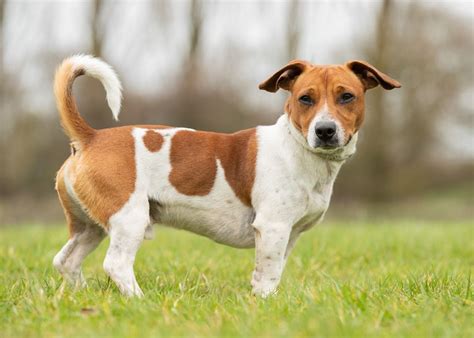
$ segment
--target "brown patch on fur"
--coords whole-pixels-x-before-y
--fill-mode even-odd
[[[400,84],[396,81],[369,64],[361,61],[352,61],[342,65],[320,66],[296,59],[278,71],[267,80],[260,84],[260,88],[274,93],[279,88],[290,90],[291,96],[286,100],[285,108],[293,124],[307,137],[309,125],[317,113],[321,111],[322,107],[327,104],[329,113],[340,122],[346,133],[346,143],[360,127],[364,119],[364,95],[366,90],[380,84],[386,89],[399,88]],[[348,92],[356,97],[350,103],[341,103],[340,98],[342,94]],[[304,95],[310,96],[314,103],[310,106],[302,104],[298,99]]]
[[[98,130],[96,134],[85,147],[70,158],[70,164],[68,170],[68,176],[77,197],[86,214],[97,223],[107,227],[109,219],[112,215],[119,211],[128,200],[135,189],[136,173],[134,139],[132,135],[132,126]]]
[[[251,193],[255,178],[255,170],[257,150],[256,129],[250,129],[231,134],[225,134],[196,131],[178,131],[172,139],[170,154],[170,161],[172,168],[169,178],[170,183],[182,194],[193,196],[205,196],[212,190],[217,172],[217,158],[221,162],[227,181],[238,198],[247,206],[251,206]]]
[[[163,144],[164,141],[162,135],[152,130],[148,130],[146,134],[143,137],[143,141],[147,149],[151,152],[158,152],[161,148]]]
[[[169,177],[170,182],[181,194],[204,196],[210,192],[213,186],[217,170],[216,157],[215,153],[216,143],[215,137],[210,137],[213,133],[186,131],[178,131],[172,139],[170,154],[170,161],[172,168]]]
[[[220,143],[218,157],[222,164],[225,174],[226,179],[239,199],[247,206],[251,206],[251,194],[255,178],[257,150],[257,144],[256,129],[248,129],[232,134],[233,137],[227,143]]]

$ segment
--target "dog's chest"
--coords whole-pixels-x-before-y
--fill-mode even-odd
[[[308,202],[307,209],[304,215],[294,226],[294,230],[300,232],[306,231],[316,224],[321,221],[323,217],[329,206],[331,196],[332,192],[332,184],[325,184],[323,185],[317,184],[312,190],[308,192]]]
[[[316,155],[308,152],[295,142],[288,133],[279,132],[276,128],[260,128],[260,134],[261,146],[259,156],[261,166],[257,167],[257,183],[255,197],[258,202],[257,214],[264,213],[264,219],[293,225],[294,231],[300,232],[308,229],[321,220],[329,205],[333,184],[341,165],[337,162],[324,161]],[[276,194],[269,194],[270,190]]]

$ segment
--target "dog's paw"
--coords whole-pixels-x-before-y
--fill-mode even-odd
[[[256,296],[258,296],[262,298],[266,298],[277,293],[277,288],[278,284],[276,283],[272,283],[257,281],[252,280],[252,294]]]

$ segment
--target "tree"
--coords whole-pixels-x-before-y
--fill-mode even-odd
[[[374,201],[379,201],[385,198],[389,195],[386,184],[391,173],[390,152],[388,142],[374,142],[370,143],[369,149],[365,149],[369,157],[367,174],[371,177],[372,183],[375,188],[370,190],[371,194],[370,198]],[[375,47],[370,58],[380,69],[387,71],[388,65],[386,45],[388,41],[389,28],[391,24],[393,6],[391,0],[383,0],[376,28],[375,41]],[[387,118],[387,111],[385,107],[384,94],[380,89],[370,95],[372,95],[372,111],[374,112],[369,120],[370,125],[367,128],[367,137],[375,140],[381,137],[386,137],[390,134],[389,125]]]
[[[92,6],[91,23],[90,22],[91,28],[91,38],[92,46],[91,51],[93,55],[97,57],[101,57],[102,55],[103,36],[104,36],[103,28],[100,21],[102,12],[104,5],[104,0],[93,0]]]
[[[300,0],[291,0],[288,2],[287,21],[287,32],[286,30],[287,38],[286,37],[287,45],[287,53],[285,63],[298,57],[297,56],[299,46],[300,38],[302,31],[300,24],[302,21],[300,17]]]
[[[113,121],[108,107],[105,100],[105,92],[100,82],[94,79],[87,77],[80,77],[75,85],[78,89],[79,93],[76,95],[80,112],[91,126],[99,129],[113,126]],[[102,0],[93,0],[91,4],[89,25],[90,33],[90,54],[99,57],[103,57],[103,47],[106,37],[106,27],[101,20],[105,9],[105,2]]]
[[[467,165],[466,158],[447,157],[452,149],[448,142],[463,142],[462,134],[468,134],[472,124],[472,106],[464,104],[466,95],[473,90],[474,68],[470,57],[474,48],[473,32],[469,28],[470,22],[447,11],[417,2],[399,2],[384,0],[381,4],[374,35],[368,37],[362,51],[370,63],[400,81],[402,85],[401,89],[388,93],[379,88],[371,89],[366,96],[366,121],[362,129],[358,153],[351,165],[350,172],[343,169],[339,186],[344,186],[346,194],[351,191],[354,196],[363,197],[375,202],[393,199],[399,199],[401,195],[414,194],[435,185],[455,183],[466,180],[466,176],[457,176],[458,169]],[[471,124],[465,121],[471,116]]]
[[[5,89],[5,83],[6,77],[4,71],[4,49],[3,51],[4,45],[4,16],[6,4],[6,0],[0,0],[0,100],[2,107],[1,108],[2,114],[4,111],[3,106],[5,103],[5,97],[4,93]]]

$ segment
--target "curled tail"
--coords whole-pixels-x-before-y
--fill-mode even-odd
[[[108,64],[97,58],[87,55],[76,55],[64,60],[58,68],[55,75],[54,88],[57,106],[59,111],[62,125],[66,133],[73,142],[83,145],[87,143],[94,135],[95,131],[80,115],[72,93],[72,86],[76,77],[83,75],[87,75],[100,80],[106,91],[106,95],[107,101],[115,119],[117,120],[120,111],[121,103],[121,84],[115,72]]]

